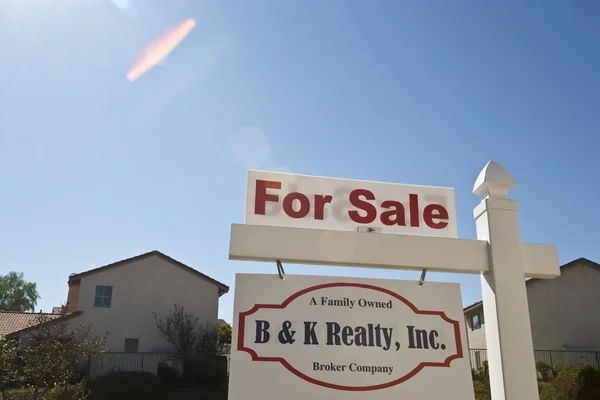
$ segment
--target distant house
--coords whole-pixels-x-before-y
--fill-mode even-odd
[[[4,338],[12,333],[26,329],[37,324],[41,318],[46,319],[51,319],[59,316],[57,315],[48,313],[16,312],[0,312],[0,340]]]
[[[561,274],[558,278],[548,280],[540,279],[530,279],[526,281],[526,286],[529,308],[534,350],[600,351],[600,265],[583,257],[561,266]],[[485,324],[485,317],[483,311],[483,303],[479,301],[463,309],[469,349],[486,349]]]
[[[183,306],[186,311],[193,312],[204,324],[217,325],[218,303],[221,296],[229,291],[229,287],[174,259],[158,251],[154,251],[83,272],[70,275],[68,281],[69,288],[67,306],[74,325],[90,325],[96,334],[109,333],[108,342],[109,350],[113,352],[173,352],[172,347],[161,335],[156,326],[154,312],[166,316],[176,303]],[[25,322],[15,322],[7,335],[12,338],[23,332]]]
[[[225,325],[230,326],[226,321],[222,319],[218,319],[217,324],[217,326]]]

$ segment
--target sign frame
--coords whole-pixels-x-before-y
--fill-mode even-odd
[[[482,199],[474,211],[477,234],[477,240],[468,239],[394,235],[374,233],[285,228],[274,226],[242,225],[231,224],[229,259],[236,260],[272,261],[319,265],[332,265],[397,269],[427,269],[432,271],[480,274],[484,311],[492,400],[503,400],[515,398],[539,399],[537,380],[525,281],[525,277],[551,279],[561,276],[556,245],[525,244],[520,241],[517,202],[508,198],[508,193],[515,183],[508,171],[494,161],[488,161],[477,178],[472,192]]]
[[[454,382],[468,385],[466,390],[471,390],[471,371],[468,357],[466,333],[463,326],[460,284],[453,283],[429,282],[426,288],[419,287],[419,281],[403,281],[391,279],[356,278],[325,276],[287,275],[285,281],[275,274],[237,273],[235,286],[244,292],[242,296],[235,299],[234,332],[232,347],[237,352],[232,355],[232,380],[241,372],[238,368],[241,361],[247,366],[249,362],[263,362],[267,364],[276,364],[285,374],[280,374],[278,379],[294,375],[292,381],[307,382],[316,387],[312,393],[322,395],[324,390],[340,391],[339,398],[345,398],[343,393],[369,393],[377,398],[389,396],[387,389],[395,391],[397,385],[401,391],[409,380],[413,394],[416,384],[412,379],[426,369],[453,368]],[[326,295],[329,289],[341,290],[352,289],[349,296],[360,294],[367,297],[376,293],[395,302],[393,309],[379,310],[379,317],[391,313],[390,318],[396,322],[400,330],[394,332],[394,340],[401,339],[403,350],[397,354],[398,348],[392,348],[382,354],[382,359],[388,360],[403,351],[412,351],[418,354],[419,350],[407,350],[408,341],[403,330],[405,323],[419,328],[418,321],[423,318],[446,327],[446,333],[452,332],[451,341],[442,343],[452,343],[452,348],[448,348],[449,353],[431,362],[432,348],[422,351],[429,352],[429,356],[409,367],[398,378],[383,383],[365,386],[334,383],[308,376],[295,366],[294,359],[280,354],[275,355],[268,353],[266,357],[254,341],[254,318],[271,320],[263,314],[257,316],[261,311],[269,313],[285,313],[287,308],[295,302],[316,321],[333,321],[349,323],[347,319],[339,320],[339,309],[320,305],[307,305],[305,301],[312,297],[319,299],[321,295]],[[318,354],[327,354],[325,348],[331,349],[337,356],[353,350],[352,346],[345,350],[338,346],[325,346],[324,336],[320,337]],[[274,337],[278,329],[272,324],[270,328],[271,341],[284,348],[290,345],[279,345]],[[320,361],[344,364],[343,360],[327,355]],[[263,300],[274,296],[256,290],[260,285],[275,293],[275,300]],[[304,339],[301,320],[295,320],[298,325],[297,337]],[[230,387],[232,397],[239,394],[241,390],[232,383]],[[358,311],[367,312],[368,308],[360,310],[356,307],[347,311],[346,317]],[[385,321],[376,317],[371,322],[388,326]],[[409,315],[409,320],[395,321],[400,315]],[[441,301],[433,298],[443,288]],[[313,307],[322,312],[318,316],[309,310]],[[463,385],[461,397],[468,398]],[[286,314],[284,319],[294,319],[294,315]],[[461,366],[454,365],[455,360],[460,360]],[[244,383],[245,392],[250,388]],[[274,372],[271,366],[266,369]],[[261,380],[264,373],[260,371]],[[306,346],[305,342],[298,346]]]

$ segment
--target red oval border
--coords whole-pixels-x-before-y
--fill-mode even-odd
[[[420,310],[407,299],[387,289],[372,285],[355,283],[342,282],[317,285],[302,290],[292,295],[280,304],[257,304],[251,309],[245,312],[239,313],[238,326],[238,335],[237,350],[246,352],[251,355],[252,361],[267,362],[279,362],[293,374],[302,379],[313,384],[332,389],[350,391],[366,391],[377,390],[392,387],[408,380],[413,377],[425,367],[450,367],[450,363],[456,359],[463,358],[463,353],[462,344],[460,338],[460,325],[458,321],[448,318],[443,311],[434,311]],[[307,293],[329,287],[353,287],[373,290],[385,293],[405,303],[415,314],[424,315],[436,315],[454,326],[454,331],[457,353],[448,357],[442,362],[423,362],[419,364],[412,370],[402,377],[390,382],[382,384],[367,386],[348,386],[333,384],[312,378],[295,369],[288,361],[281,357],[260,357],[254,350],[244,346],[245,318],[263,308],[272,309],[283,309],[290,303],[297,298]]]

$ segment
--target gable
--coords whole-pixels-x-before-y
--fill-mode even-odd
[[[580,258],[564,264],[560,268],[561,275],[553,279],[547,279],[533,278],[525,281],[528,293],[532,290],[530,287],[537,286],[536,282],[547,282],[548,286],[552,286],[555,288],[546,288],[551,291],[560,289],[563,286],[568,284],[564,283],[567,275],[580,274],[585,275],[589,273],[600,274],[600,264],[597,263],[585,258]],[[483,308],[483,302],[480,301],[463,308],[463,315],[469,315],[474,313],[478,310]]]
[[[563,265],[560,267],[560,271],[561,275],[556,278],[549,280],[545,279],[533,278],[526,281],[526,285],[530,285],[536,282],[551,281],[560,280],[561,276],[571,273],[577,270],[579,268],[577,267],[584,268],[587,270],[594,271],[600,273],[600,264],[594,262],[585,258],[579,258]]]
[[[109,270],[117,268],[124,268],[133,263],[147,259],[151,257],[157,257],[166,262],[174,268],[182,269],[191,275],[204,280],[218,287],[219,293],[219,297],[229,291],[229,287],[226,285],[170,257],[156,250],[126,259],[77,274],[71,274],[69,277],[69,285],[78,283],[82,278],[103,272]]]
[[[560,277],[542,282],[535,281],[527,285],[527,293],[530,306],[536,306],[541,309],[552,308],[553,312],[557,313],[562,310],[566,315],[570,312],[574,312],[574,308],[586,309],[590,304],[596,304],[600,299],[600,268],[582,261],[570,264],[568,268],[562,268]]]

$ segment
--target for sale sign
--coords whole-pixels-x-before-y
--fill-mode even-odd
[[[373,228],[380,232],[426,236],[449,237],[457,238],[457,231],[454,190],[451,188],[396,184],[355,180],[330,178],[252,170],[248,172],[245,224],[355,231],[360,227]]]
[[[237,274],[234,311],[234,335],[232,347],[230,378],[230,400],[277,398],[293,399],[320,398],[334,399],[363,398],[368,393],[369,399],[409,398],[413,399],[474,399],[473,390],[464,330],[459,284],[427,282],[420,288],[417,282],[312,276],[289,276],[283,281],[276,275]]]

